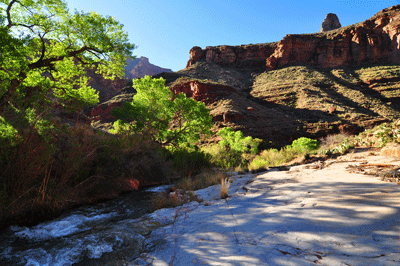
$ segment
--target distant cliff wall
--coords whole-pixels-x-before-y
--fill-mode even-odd
[[[250,68],[265,68],[265,62],[268,57],[273,53],[277,46],[277,43],[267,43],[263,44],[253,44],[237,46],[230,46],[226,45],[211,47],[212,46],[207,47],[203,50],[202,48],[195,46],[190,51],[190,58],[188,62],[186,68],[194,64],[199,61],[205,61],[210,63],[214,63],[218,65],[227,67]]]
[[[129,58],[127,60],[127,65],[125,68],[125,77],[130,80],[132,79],[145,77],[143,76],[147,75],[151,76],[164,72],[172,72],[172,70],[170,69],[163,68],[150,63],[148,58],[142,56],[133,60]]]
[[[360,65],[364,63],[400,63],[400,4],[383,10],[364,22],[341,28],[324,32],[309,34],[294,34],[286,35],[282,40],[277,43],[254,44],[235,46],[226,46],[228,45],[202,48],[195,46],[190,51],[190,58],[186,67],[189,67],[199,61],[204,61],[226,67],[245,68],[259,68],[268,70],[293,64],[313,64],[319,67],[328,68],[349,65]]]
[[[326,68],[347,65],[359,65],[363,63],[400,63],[400,4],[387,9],[382,10],[370,19],[358,24],[323,33],[298,35],[287,35],[279,42],[275,51],[266,61],[267,70],[285,66],[290,64],[309,63]]]

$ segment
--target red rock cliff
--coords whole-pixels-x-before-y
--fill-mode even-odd
[[[272,69],[290,64],[309,63],[325,68],[347,65],[358,65],[367,62],[392,63],[400,63],[400,4],[387,9],[382,10],[370,19],[358,24],[343,28],[318,34],[288,35],[281,40],[273,54],[266,61],[266,65],[267,69]]]
[[[203,50],[202,48],[195,46],[190,51],[190,58],[188,62],[186,67],[188,67],[199,61],[205,61],[210,63],[214,63],[221,66],[232,67],[246,68],[248,67],[265,68],[265,61],[274,51],[277,46],[277,43],[267,43],[263,44],[253,44],[237,46],[227,46],[227,45],[211,47],[207,47]]]
[[[199,61],[204,61],[226,67],[245,68],[258,68],[270,70],[275,68],[293,64],[313,64],[319,67],[327,68],[348,65],[359,65],[363,63],[400,63],[400,4],[383,10],[364,22],[338,29],[320,33],[295,35],[287,35],[278,43],[255,44],[236,46],[226,46],[228,45],[202,48],[195,46],[190,51],[190,58],[186,67],[188,67]]]

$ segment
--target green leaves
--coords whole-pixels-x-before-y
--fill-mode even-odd
[[[96,68],[96,72],[108,79],[113,79],[117,76],[123,77],[126,57],[130,55],[135,46],[129,42],[127,33],[123,29],[123,25],[110,16],[102,16],[94,12],[86,13],[76,11],[70,14],[64,1],[60,0],[0,0],[0,107],[7,102],[17,98],[25,97],[33,92],[40,93],[42,98],[56,99],[60,103],[69,108],[80,108],[81,106],[92,105],[98,102],[98,97],[95,91],[87,86],[88,81],[86,70]],[[27,98],[25,104],[31,99]]]
[[[180,146],[186,143],[193,144],[203,136],[211,133],[212,121],[212,117],[209,112],[204,103],[197,102],[191,98],[187,98],[185,94],[174,95],[169,88],[164,86],[165,80],[161,78],[154,79],[147,75],[143,78],[133,80],[133,86],[138,93],[133,97],[133,102],[124,102],[121,108],[117,107],[113,109],[112,114],[121,120],[114,123],[114,132],[121,132],[128,128],[127,124],[130,123],[129,128],[136,132],[147,131],[152,131],[155,140],[165,145],[172,144],[176,146]]]
[[[293,141],[291,146],[299,153],[301,154],[305,152],[309,152],[315,150],[316,150],[319,148],[319,144],[318,140],[315,140],[304,137],[302,137]]]
[[[235,131],[231,128],[229,127],[225,127],[218,132],[218,135],[221,137],[220,146],[224,148],[227,147],[233,151],[235,152],[242,153],[250,152],[253,154],[257,154],[258,152],[258,147],[262,140],[257,138],[253,139],[253,138],[249,136],[245,137],[243,133],[240,131]]]

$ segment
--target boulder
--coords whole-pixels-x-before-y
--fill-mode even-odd
[[[382,147],[381,154],[383,156],[389,156],[400,157],[400,145],[398,144],[393,143],[389,144],[383,148]]]

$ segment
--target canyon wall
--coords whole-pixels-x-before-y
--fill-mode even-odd
[[[328,68],[349,65],[360,65],[364,63],[384,63],[391,64],[400,62],[400,52],[399,48],[400,38],[399,32],[400,28],[400,4],[381,11],[370,19],[358,24],[322,33],[314,34],[292,35],[287,35],[278,44],[274,52],[266,61],[267,70],[288,65],[310,63],[319,67]]]
[[[190,58],[186,67],[189,67],[199,61],[204,61],[226,67],[243,68],[258,68],[267,70],[297,64],[312,64],[318,67],[329,68],[350,65],[361,65],[365,63],[382,63],[391,64],[400,62],[400,5],[397,5],[383,10],[364,22],[341,28],[324,32],[309,34],[290,34],[285,36],[282,40],[277,43],[255,44],[236,46],[226,46],[228,45],[202,48],[195,46],[190,51]]]

